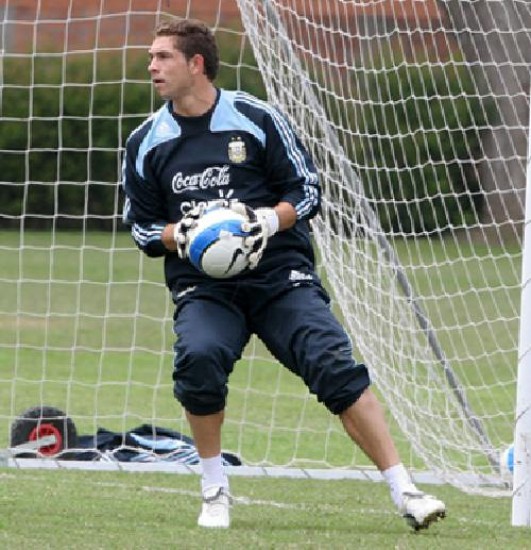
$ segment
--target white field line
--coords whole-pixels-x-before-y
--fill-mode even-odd
[[[308,507],[303,503],[296,504],[294,503],[280,502],[271,500],[255,499],[243,496],[232,496],[235,505],[254,506],[262,506],[280,509],[297,510],[305,511]],[[200,499],[200,492],[189,490],[170,487],[144,485],[139,487],[144,492],[172,494]],[[130,489],[131,485],[127,483],[97,481],[87,482],[95,486],[113,488],[124,490]],[[389,509],[361,508],[356,511],[362,514],[384,516],[391,516],[397,514]],[[452,519],[463,525],[492,526],[492,523],[475,518],[469,518],[460,517]],[[316,503],[312,503],[312,510],[318,509],[322,511],[333,511],[333,506],[328,504]],[[14,479],[17,477],[16,473],[4,472],[0,472],[0,479]],[[42,480],[42,477],[36,476],[25,476],[24,479]],[[59,483],[67,484],[71,482],[67,479],[62,479]],[[136,491],[138,487],[134,487]]]

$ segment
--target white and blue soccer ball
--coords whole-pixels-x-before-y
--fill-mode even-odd
[[[189,231],[187,252],[190,262],[200,271],[213,278],[224,279],[237,275],[248,267],[248,250],[245,245],[245,237],[249,235],[241,227],[247,220],[243,215],[221,206],[215,206],[207,209],[198,221],[196,226]]]
[[[514,445],[511,445],[506,448],[500,453],[500,469],[502,476],[507,477],[512,477],[514,470]]]

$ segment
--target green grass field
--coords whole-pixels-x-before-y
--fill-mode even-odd
[[[45,471],[2,469],[0,473],[0,547],[9,550],[37,548],[58,550],[182,548],[186,549],[225,548],[249,549],[254,548],[407,549],[470,549],[501,548],[505,550],[529,548],[531,534],[528,528],[515,528],[510,526],[511,504],[509,499],[490,499],[467,495],[446,486],[422,487],[445,499],[448,509],[447,519],[415,534],[395,512],[384,484],[355,481],[318,481],[235,477],[232,481],[232,491],[237,500],[232,510],[232,524],[230,530],[210,531],[196,528],[196,520],[200,504],[197,476],[191,475],[113,473],[107,472]]]
[[[171,381],[173,336],[171,328],[172,303],[162,281],[162,260],[147,259],[134,247],[128,234],[82,233],[66,232],[56,234],[0,232],[0,330],[0,441],[7,445],[11,420],[28,407],[43,403],[68,411],[81,434],[92,434],[100,427],[115,430],[127,430],[146,422],[188,432],[180,406],[173,399]],[[240,453],[244,449],[247,462],[315,466],[357,464],[367,464],[365,457],[347,440],[336,418],[332,417],[312,398],[308,398],[306,388],[293,375],[273,362],[259,342],[250,343],[255,358],[251,364],[248,358],[239,362],[231,378],[230,401],[224,433],[225,448]]]
[[[172,395],[171,378],[172,358],[171,303],[162,282],[162,262],[142,257],[127,234],[0,232],[0,448],[8,445],[11,420],[26,408],[43,402],[69,411],[80,433],[93,433],[100,426],[121,431],[148,421],[188,433],[182,412]],[[493,543],[508,548],[529,548],[529,531],[510,528],[510,499],[471,497],[449,487],[427,487],[447,501],[450,517],[427,532],[412,534],[401,519],[395,516],[384,484],[253,478],[234,478],[232,488],[236,496],[249,499],[234,506],[232,530],[221,533],[198,532],[195,523],[199,504],[198,481],[194,476],[178,475],[1,469],[0,474],[0,548],[153,548],[161,545],[188,548],[452,548],[484,548]],[[459,375],[473,385],[472,401],[491,422],[494,436],[510,438],[514,393],[517,287],[519,250],[500,249],[491,256],[479,248],[471,248],[459,265],[450,262],[459,255],[454,243],[423,242],[398,250],[408,263],[428,266],[447,259],[436,275],[428,268],[409,272],[420,294],[458,296],[460,304],[427,302],[437,325],[450,324],[454,330],[443,334],[455,358],[484,353],[488,368],[481,372],[471,360],[458,363]],[[252,341],[254,361],[241,360],[232,376],[223,447],[236,453],[245,450],[246,462],[314,467],[367,465],[366,459],[345,437],[337,421],[310,397],[300,381],[270,361],[261,344]],[[476,330],[459,331],[456,323],[489,317],[491,309],[493,321],[483,342],[478,342]],[[392,424],[396,439],[406,463],[420,467],[408,443]],[[488,285],[494,289],[492,297],[458,290]]]
[[[0,442],[7,443],[11,420],[27,408],[43,402],[68,411],[81,433],[94,433],[98,427],[126,431],[145,421],[187,431],[182,412],[172,396],[171,380],[173,335],[171,328],[172,304],[163,283],[162,260],[146,258],[135,248],[128,233],[68,232],[0,232]],[[452,241],[419,240],[406,247],[403,242],[395,243],[418,293],[426,298],[425,305],[459,378],[469,387],[468,398],[473,408],[488,419],[487,430],[495,443],[510,441],[514,406],[514,384],[517,360],[519,247],[492,249]],[[235,452],[244,450],[249,463],[305,465],[297,461],[303,456],[309,466],[366,464],[364,457],[349,444],[336,420],[330,417],[307,393],[300,381],[274,363],[259,342],[252,341],[253,363],[248,356],[238,364],[232,377],[225,435],[226,448]],[[408,461],[419,468],[405,438],[397,431],[396,438]]]

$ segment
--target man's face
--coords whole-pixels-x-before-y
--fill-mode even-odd
[[[161,36],[155,38],[149,50],[150,62],[148,68],[154,85],[160,95],[164,99],[178,99],[183,97],[188,94],[193,84],[193,60],[187,61],[183,53],[175,48],[174,43],[174,37],[168,36]]]

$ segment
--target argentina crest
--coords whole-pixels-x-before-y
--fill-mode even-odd
[[[237,137],[232,137],[228,145],[228,156],[230,160],[235,163],[241,163],[245,161],[246,157],[246,148],[245,143],[240,136],[235,136]]]

